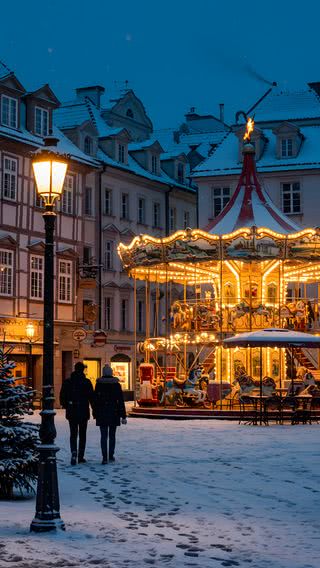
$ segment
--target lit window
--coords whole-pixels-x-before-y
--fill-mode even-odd
[[[153,154],[151,157],[151,170],[153,174],[158,174],[158,162],[159,164],[158,156]]]
[[[93,154],[92,153],[92,141],[91,137],[87,136],[86,136],[84,140],[84,152],[89,155]]]
[[[105,299],[104,305],[105,309],[105,328],[108,332],[112,329],[113,325],[113,300],[110,296]]]
[[[12,296],[13,292],[13,252],[1,249],[0,250],[0,294],[7,296]]]
[[[293,155],[293,142],[292,138],[287,138],[289,139],[282,139],[281,142],[281,157],[292,157]]]
[[[10,200],[16,200],[17,192],[17,182],[18,164],[17,160],[8,157],[4,157],[3,182],[3,197]]]
[[[47,136],[48,134],[49,114],[48,110],[39,107],[35,107],[35,134],[39,135],[40,136]]]
[[[109,189],[105,189],[105,215],[112,215],[112,190]]]
[[[170,209],[170,229],[171,231],[175,231],[176,229],[176,223],[177,215],[176,208],[172,207]]]
[[[108,270],[112,270],[113,266],[113,241],[109,241],[109,240],[105,242],[105,269]]]
[[[18,128],[18,103],[17,99],[3,95],[2,94],[1,101],[1,121],[2,125],[7,126],[13,128]]]
[[[42,256],[34,256],[32,255],[30,259],[30,297],[36,299],[43,299],[43,288],[44,266],[44,260]]]
[[[230,188],[228,187],[217,187],[213,189],[213,215],[214,217],[218,216],[225,206],[226,206],[230,199]]]
[[[138,201],[138,223],[143,224],[145,224],[146,219],[145,217],[146,207],[146,203],[144,198],[139,198]]]
[[[92,216],[93,212],[92,201],[92,188],[90,187],[86,187],[85,190],[85,194],[84,213],[85,215]]]
[[[118,147],[118,161],[121,163],[125,163],[125,146],[123,144],[119,144]]]
[[[123,193],[121,197],[121,218],[124,219],[129,219],[129,195],[125,193]]]
[[[73,194],[74,180],[73,176],[70,175],[66,175],[62,194],[61,205],[61,211],[66,214],[72,214],[73,212]]]
[[[282,183],[282,208],[284,213],[288,214],[301,213],[301,201],[300,182],[295,182],[291,183]]]
[[[59,302],[64,303],[72,303],[72,265],[71,261],[65,261],[59,260]]]
[[[121,330],[126,332],[127,328],[128,308],[128,300],[126,299],[122,299],[120,304],[121,308],[120,319],[121,317]]]
[[[178,177],[178,182],[182,184],[185,182],[185,171],[184,164],[180,163],[178,163],[177,171]]]
[[[154,202],[153,205],[153,227],[155,228],[159,228],[160,226],[160,203],[156,202]]]
[[[183,215],[184,221],[184,229],[186,229],[190,227],[190,212],[188,211],[184,211],[184,217]]]

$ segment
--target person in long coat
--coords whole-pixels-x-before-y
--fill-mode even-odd
[[[60,403],[62,407],[66,409],[66,418],[69,422],[70,432],[71,465],[76,465],[78,456],[78,463],[86,463],[84,455],[85,453],[87,425],[90,418],[90,404],[93,409],[94,399],[94,393],[92,383],[84,374],[85,365],[81,362],[77,362],[71,376],[63,382],[60,393]],[[79,436],[79,447],[77,450],[78,440]]]
[[[124,402],[123,394],[119,379],[113,376],[113,370],[108,364],[103,367],[102,377],[97,380],[95,390],[95,396],[94,417],[96,420],[96,425],[100,427],[101,437],[102,464],[106,464],[109,456],[109,461],[115,461],[114,455],[116,440],[116,432],[117,426],[120,426],[120,421],[126,425],[126,410]],[[109,442],[109,453],[108,450],[108,440]]]

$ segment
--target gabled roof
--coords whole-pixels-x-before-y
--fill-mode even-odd
[[[13,74],[13,73],[4,63],[0,61],[0,79],[1,79],[9,75]]]
[[[236,190],[228,203],[221,212],[206,228],[207,231],[214,234],[228,234],[240,228],[249,227],[266,227],[278,233],[284,234],[299,231],[300,227],[293,222],[283,213],[274,204],[265,190],[261,186],[257,176],[254,155],[254,148],[252,144],[246,144],[243,151],[244,157],[243,162],[243,166]]]
[[[31,92],[27,92],[24,96],[25,97],[35,97],[43,100],[48,101],[55,105],[60,105],[60,102],[48,84],[45,84],[36,90]]]
[[[313,89],[307,89],[294,92],[284,91],[279,88],[271,89],[269,93],[249,109],[247,114],[254,113],[256,123],[262,122],[285,121],[304,119],[320,118],[320,99]]]
[[[164,151],[158,140],[153,139],[149,139],[139,142],[129,143],[128,150],[132,152],[139,151],[146,149],[151,149],[157,152],[161,153]]]

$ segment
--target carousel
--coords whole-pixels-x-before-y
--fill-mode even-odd
[[[145,323],[145,335],[142,342],[138,337],[136,316],[135,321],[136,355],[135,359],[136,401],[134,412],[150,411],[173,414],[198,411],[210,416],[235,409],[243,386],[250,381],[254,384],[261,379],[266,388],[287,389],[293,380],[300,382],[302,372],[311,372],[316,380],[319,366],[318,350],[296,346],[294,352],[284,345],[264,346],[261,353],[259,347],[240,346],[232,349],[224,341],[238,334],[273,328],[319,334],[320,232],[318,228],[300,228],[277,208],[259,182],[255,162],[255,150],[249,139],[254,123],[249,118],[243,144],[243,166],[237,187],[230,201],[222,211],[205,229],[185,229],[164,238],[142,235],[135,237],[129,245],[120,244],[118,251],[124,267],[134,282],[135,312],[137,316],[137,301],[143,296]]]

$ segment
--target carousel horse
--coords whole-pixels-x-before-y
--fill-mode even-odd
[[[167,381],[165,396],[169,403],[173,402],[178,406],[185,406],[187,401],[195,405],[204,403],[207,397],[206,391],[199,389],[196,384],[201,380],[202,371],[199,367],[198,369],[191,370],[187,379],[181,380],[175,377],[174,379]],[[164,390],[160,397],[160,404],[164,404]]]

